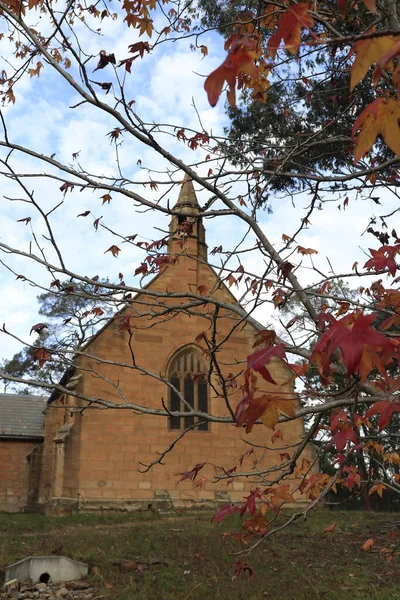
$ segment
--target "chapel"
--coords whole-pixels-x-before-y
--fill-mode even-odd
[[[45,404],[42,438],[32,441],[28,452],[20,452],[21,468],[25,469],[25,484],[14,493],[12,486],[0,478],[0,504],[6,489],[18,510],[38,510],[58,513],[73,510],[132,510],[181,508],[195,506],[215,507],[230,502],[240,502],[258,482],[250,474],[256,468],[279,463],[280,440],[274,446],[273,430],[257,424],[250,434],[226,421],[231,414],[220,392],[221,376],[236,382],[229,390],[229,406],[234,410],[242,397],[243,371],[261,325],[241,311],[234,311],[229,307],[238,306],[236,299],[208,261],[206,234],[192,181],[185,178],[170,221],[167,257],[159,272],[146,286],[146,294],[138,294],[91,339],[61,380],[61,384],[74,393],[64,394],[54,391]],[[277,385],[265,383],[264,388],[291,393],[293,386],[290,372],[279,359],[272,359],[269,369]],[[285,445],[296,444],[304,434],[301,419],[280,425]],[[185,293],[200,294],[205,291],[220,301],[220,308],[193,299],[189,307]],[[199,412],[210,413],[216,418],[207,422],[196,416],[173,416],[174,411],[187,410],[188,406]],[[194,482],[189,478],[179,482],[182,474],[205,462]],[[219,477],[235,467],[249,473],[248,478]],[[205,340],[211,340],[217,358],[213,365]],[[94,400],[89,407],[73,394],[82,394]],[[163,416],[135,409],[136,405],[160,412]],[[118,407],[108,408],[95,400],[100,399]],[[185,407],[174,389],[179,391],[187,403]],[[245,455],[241,467],[237,462]]]

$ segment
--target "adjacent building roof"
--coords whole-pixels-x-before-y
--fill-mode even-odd
[[[0,438],[16,438],[43,439],[44,433],[44,412],[46,405],[46,398],[28,395],[8,394],[0,394]]]

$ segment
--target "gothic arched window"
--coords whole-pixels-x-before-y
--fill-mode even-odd
[[[204,412],[208,412],[208,387],[205,378],[200,375],[205,370],[199,354],[195,349],[191,348],[182,351],[174,358],[169,368],[168,379],[173,386],[179,391],[189,405],[196,410]],[[169,428],[172,430],[177,430],[189,427],[195,423],[198,419],[192,416],[185,417],[172,417],[169,422]],[[170,389],[170,399],[169,406],[171,411],[188,411],[188,408],[181,402],[179,397],[174,390]],[[200,424],[196,429],[203,431],[208,431],[208,422]]]

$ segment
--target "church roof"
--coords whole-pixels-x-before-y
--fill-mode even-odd
[[[183,181],[180,192],[176,203],[174,209],[184,214],[193,214],[193,212],[200,212],[200,206],[197,199],[192,180],[186,175]]]
[[[46,398],[31,395],[7,394],[0,394],[0,438],[17,438],[42,439],[44,435],[44,412],[46,405]]]

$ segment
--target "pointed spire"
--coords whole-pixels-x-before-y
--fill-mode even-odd
[[[193,184],[192,179],[186,175],[183,181],[177,202],[173,208],[179,214],[173,214],[171,218],[169,229],[170,233],[169,250],[170,253],[182,253],[182,236],[185,235],[186,241],[185,252],[189,255],[199,257],[206,261],[207,259],[207,247],[205,241],[205,230],[202,222],[202,218],[195,216],[202,211],[197,199]],[[184,234],[183,225],[186,222],[192,223],[189,233]]]
[[[176,205],[175,205],[174,209],[181,209],[178,211],[184,214],[193,214],[193,212],[200,212],[200,207],[198,203],[192,180],[191,178],[185,175]]]

